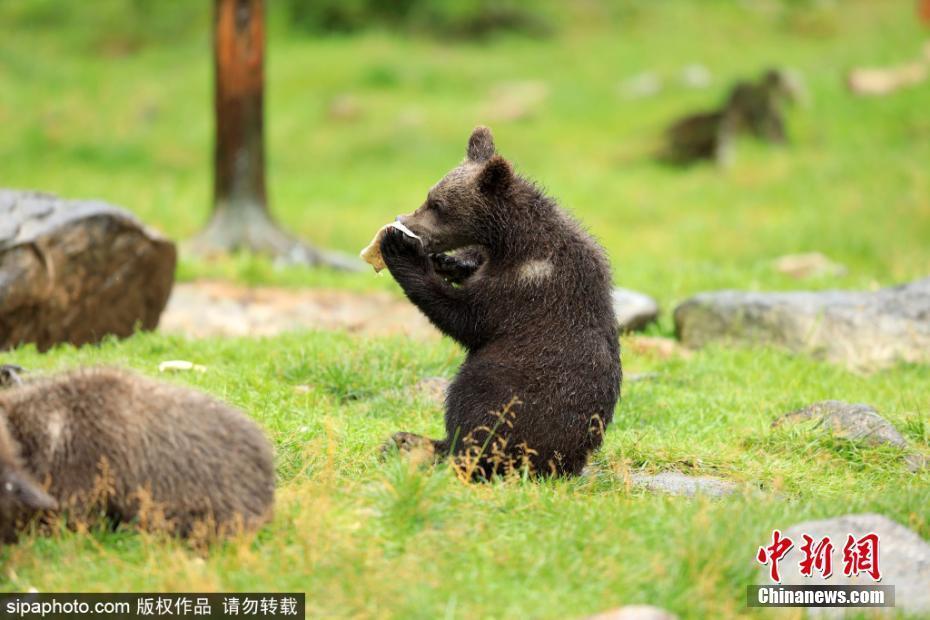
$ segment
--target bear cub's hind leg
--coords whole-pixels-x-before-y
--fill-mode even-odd
[[[381,457],[384,458],[394,450],[418,463],[425,462],[437,463],[448,455],[448,448],[445,441],[436,440],[409,432],[396,432],[381,446]]]

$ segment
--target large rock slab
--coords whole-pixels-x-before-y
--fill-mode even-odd
[[[869,513],[846,515],[834,518],[800,523],[789,528],[781,533],[793,541],[794,545],[779,562],[780,582],[785,585],[869,585],[874,583],[867,574],[847,578],[843,573],[843,548],[850,533],[857,539],[869,533],[876,533],[879,537],[879,566],[882,577],[880,584],[895,586],[895,608],[872,608],[869,613],[883,613],[890,616],[900,613],[919,615],[930,614],[930,544],[913,531],[882,515]],[[818,541],[828,535],[834,548],[832,577],[825,579],[815,570],[811,577],[801,575],[799,564],[804,557],[800,549],[804,542],[804,533]],[[809,608],[811,615],[842,616],[842,610],[827,608]],[[768,566],[760,566],[760,583],[771,583]],[[856,613],[856,609],[848,609],[849,613]]]
[[[96,342],[110,334],[122,337],[131,335],[136,328],[154,329],[171,292],[176,262],[176,250],[173,243],[148,229],[126,211],[100,201],[72,201],[41,193],[0,190],[0,349],[8,349],[24,343],[34,343],[43,351],[59,343],[82,344]]]
[[[642,293],[628,289],[620,288],[614,288],[612,295],[613,306],[619,328],[621,332],[641,330],[657,319],[660,311],[658,303],[652,298]]]
[[[871,292],[837,291],[770,293],[727,291],[700,294],[685,301],[676,308],[674,316],[678,337],[687,347],[700,347],[718,341],[745,344],[767,344],[807,353],[858,368],[880,367],[900,361],[915,362],[930,362],[930,277],[907,284]]]
[[[637,474],[632,475],[632,485],[636,488],[640,488],[650,491],[673,495],[692,497],[701,495],[711,497],[721,497],[735,493],[738,487],[735,483],[723,479],[706,476],[691,476],[675,472],[663,472],[655,475]]]

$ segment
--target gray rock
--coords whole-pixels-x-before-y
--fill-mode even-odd
[[[651,72],[644,72],[639,74],[631,76],[619,85],[620,94],[626,98],[635,99],[650,97],[658,94],[663,89],[663,83],[662,79],[657,73]]]
[[[342,94],[333,98],[329,103],[327,111],[328,117],[333,120],[350,122],[360,120],[364,115],[364,111],[358,98],[351,94]]]
[[[665,472],[654,475],[638,474],[632,475],[632,482],[634,487],[662,493],[692,497],[699,495],[704,495],[714,497],[721,497],[735,493],[738,487],[735,483],[719,478],[704,476],[690,476],[675,472]]]
[[[912,453],[904,456],[904,461],[910,471],[915,473],[927,468],[930,467],[930,458],[921,453]]]
[[[617,317],[618,325],[621,331],[636,331],[641,330],[657,319],[659,312],[658,303],[652,298],[642,293],[622,288],[615,288],[612,293],[614,311]]]
[[[110,334],[122,337],[131,335],[137,327],[155,329],[172,289],[177,252],[173,243],[145,227],[129,213],[101,201],[67,201],[48,194],[0,189],[0,350],[34,342],[42,352],[59,343],[82,344],[96,342]]]
[[[661,608],[649,605],[627,605],[621,607],[596,614],[588,617],[586,620],[677,620],[677,616],[666,610]]]
[[[710,86],[713,80],[713,76],[708,68],[702,64],[694,63],[684,67],[681,72],[681,81],[683,85],[689,88],[700,89],[706,88]]]
[[[718,341],[746,344],[768,344],[808,353],[857,368],[870,368],[888,365],[899,361],[914,362],[930,361],[930,277],[905,285],[868,292],[841,291],[766,293],[727,291],[700,294],[685,301],[676,308],[674,316],[678,337],[688,347],[700,347]]]
[[[852,404],[834,400],[829,400],[810,405],[799,410],[787,414],[774,421],[772,426],[777,427],[804,421],[815,420],[817,427],[822,427],[834,436],[870,446],[888,444],[901,448],[907,448],[907,442],[892,424],[879,415],[875,409],[865,404]]]
[[[870,609],[892,616],[896,613],[930,614],[930,545],[916,533],[884,516],[877,514],[852,514],[824,520],[803,522],[788,528],[782,533],[793,541],[794,545],[779,563],[781,583],[787,585],[866,585],[874,583],[869,575],[846,577],[843,573],[843,548],[850,533],[857,539],[874,531],[879,537],[879,566],[882,574],[881,585],[893,585],[895,589],[895,608]],[[833,545],[833,575],[826,580],[815,570],[812,577],[801,576],[799,563],[804,556],[800,549],[804,543],[803,534],[810,535],[816,542],[828,535]],[[843,610],[832,608],[811,608],[807,611],[813,615],[839,617],[843,615]],[[760,584],[772,583],[768,566],[760,566]],[[850,608],[849,613],[857,612]]]
[[[854,404],[833,400],[829,400],[810,405],[801,409],[784,415],[773,422],[772,427],[778,427],[812,420],[816,428],[822,428],[833,436],[857,442],[867,446],[891,445],[903,449],[908,449],[908,443],[896,428],[873,408],[865,404]],[[911,453],[904,456],[905,463],[913,473],[927,466],[927,457],[918,453]]]
[[[623,383],[625,384],[643,382],[656,380],[660,378],[661,374],[657,372],[644,372],[640,373],[624,373],[623,378]]]

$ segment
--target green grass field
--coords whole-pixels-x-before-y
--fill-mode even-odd
[[[62,532],[50,538],[29,537],[0,551],[0,589],[14,591],[305,590],[309,616],[425,618],[573,618],[630,602],[658,604],[688,618],[765,615],[745,609],[745,586],[755,578],[754,553],[776,527],[856,511],[878,511],[930,538],[930,472],[910,474],[894,453],[769,427],[775,416],[816,400],[831,398],[874,404],[917,448],[930,452],[930,365],[902,365],[865,376],[813,359],[762,349],[706,349],[686,358],[624,352],[626,372],[658,372],[657,379],[629,384],[589,476],[580,479],[463,484],[446,466],[426,471],[376,457],[379,444],[395,429],[441,435],[441,408],[403,391],[422,377],[453,374],[463,355],[449,340],[428,344],[318,332],[263,339],[189,341],[155,333],[77,350],[64,346],[42,356],[27,346],[2,357],[38,371],[95,363],[119,364],[154,375],[162,359],[191,359],[209,371],[175,377],[237,404],[260,422],[276,444],[280,488],[275,520],[254,537],[217,545],[206,552],[133,531]],[[376,32],[348,37],[309,38],[272,23],[267,90],[269,178],[273,212],[287,227],[319,245],[355,253],[382,223],[419,205],[429,187],[462,157],[469,132],[478,122],[493,126],[499,150],[585,222],[611,254],[617,284],[650,293],[667,309],[652,335],[671,336],[670,308],[690,294],[710,289],[870,288],[927,275],[930,256],[930,89],[925,84],[884,98],[854,98],[843,87],[846,69],[913,60],[927,35],[909,3],[850,0],[782,10],[779,3],[631,2],[601,15],[594,1],[567,10],[552,38],[505,37],[455,45]],[[0,185],[112,200],[178,240],[196,233],[208,217],[211,186],[211,63],[205,10],[202,33],[120,54],[88,42],[88,24],[21,25],[0,37]],[[718,103],[732,79],[755,74],[774,63],[801,70],[812,101],[790,112],[791,147],[777,149],[741,142],[732,168],[671,169],[650,159],[663,126],[678,114]],[[253,283],[399,290],[386,279],[271,266],[268,261],[243,256],[210,265],[181,257],[179,278],[222,277]],[[717,501],[658,497],[629,488],[629,473],[639,469],[713,475],[740,482],[746,492]],[[774,257],[800,251],[820,251],[848,267],[847,275],[797,282],[771,268]],[[548,95],[523,119],[498,119],[491,92],[517,82],[541,83]],[[620,92],[623,81],[646,70],[666,78],[666,87],[652,98],[630,99]],[[715,79],[707,90],[687,89],[676,80],[684,65],[709,66]],[[354,121],[329,118],[330,101],[352,95],[361,111]]]

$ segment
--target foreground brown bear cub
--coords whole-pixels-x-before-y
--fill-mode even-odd
[[[143,526],[184,536],[196,535],[208,538],[252,528],[264,522],[271,514],[274,491],[274,471],[271,445],[256,424],[241,412],[202,393],[117,370],[97,369],[73,371],[0,391],[0,537],[7,541],[15,540],[17,530],[40,513],[62,511],[73,523],[90,522],[104,514],[114,523],[138,520]]]
[[[390,271],[410,299],[440,330],[467,348],[467,357],[446,394],[446,439],[430,440],[402,432],[392,438],[401,449],[428,441],[439,456],[453,455],[479,478],[527,467],[535,474],[580,474],[590,453],[599,447],[620,395],[621,371],[617,327],[611,301],[612,278],[604,250],[566,213],[531,182],[515,174],[508,162],[496,154],[490,130],[479,126],[470,137],[466,160],[431,189],[425,203],[412,214],[397,218],[421,239],[416,240],[395,229],[387,230],[381,242],[381,253]]]

